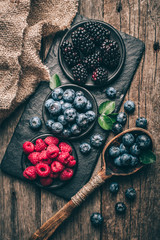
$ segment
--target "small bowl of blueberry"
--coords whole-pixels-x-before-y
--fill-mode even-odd
[[[43,105],[43,118],[47,128],[51,131],[50,132],[62,138],[71,139],[76,139],[81,137],[88,133],[94,126],[97,118],[97,104],[96,100],[92,94],[87,90],[82,87],[72,84],[67,84],[60,87],[56,88],[47,95]]]

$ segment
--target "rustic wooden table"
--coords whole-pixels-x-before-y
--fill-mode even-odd
[[[117,29],[132,35],[145,42],[146,50],[125,100],[130,99],[136,103],[136,110],[134,115],[129,117],[126,128],[135,127],[135,121],[138,116],[144,116],[149,120],[148,129],[152,133],[155,140],[155,150],[157,157],[157,162],[151,166],[137,174],[126,178],[116,179],[112,179],[120,183],[120,191],[116,196],[112,196],[109,191],[109,181],[101,188],[94,193],[57,231],[51,239],[58,240],[143,240],[160,240],[160,199],[159,185],[160,179],[160,153],[159,149],[160,143],[159,133],[160,129],[160,99],[159,95],[160,91],[160,53],[156,48],[159,44],[155,44],[155,51],[152,45],[160,39],[160,1],[156,0],[151,1],[147,0],[122,0],[118,1],[106,0],[80,0],[79,12],[87,17],[106,21],[112,25]],[[38,188],[1,173],[0,178],[0,239],[5,240],[27,240],[32,233],[38,228],[59,209],[66,203],[64,200]],[[0,159],[2,159],[17,123],[22,113],[24,106],[21,106],[2,125],[0,131]],[[94,212],[101,212],[104,218],[104,224],[100,229],[96,229],[90,225],[90,215]],[[137,199],[132,203],[126,202],[124,195],[125,190],[133,185],[137,192]],[[127,206],[127,211],[125,216],[117,216],[114,209],[115,203],[119,201],[124,201]],[[48,38],[44,49],[47,51],[51,38]],[[100,158],[95,171],[100,170],[101,162]]]

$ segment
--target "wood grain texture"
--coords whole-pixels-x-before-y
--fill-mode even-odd
[[[153,43],[160,40],[160,31],[159,27],[160,17],[160,4],[159,0],[114,0],[79,0],[79,12],[87,17],[106,21],[118,29],[139,38],[145,42],[146,50],[140,65],[136,73],[130,89],[125,99],[130,99],[136,102],[136,109],[135,114],[129,117],[125,128],[131,127],[135,127],[135,121],[138,116],[145,116],[149,120],[148,129],[152,133],[156,143],[155,149],[157,156],[157,162],[133,176],[122,178],[115,178],[109,181],[100,189],[93,193],[89,199],[80,207],[73,214],[56,232],[50,239],[59,240],[158,240],[160,235],[160,230],[159,226],[160,218],[159,184],[160,180],[160,153],[159,149],[160,143],[159,133],[160,112],[159,108],[160,104],[160,52],[153,50]],[[21,182],[3,173],[0,173],[0,239],[7,240],[26,240],[46,221],[56,213],[66,202],[66,201],[47,192],[34,187],[29,184]],[[6,149],[23,109],[23,105],[8,119],[4,122],[0,129],[0,160],[2,159]],[[94,212],[102,212],[104,219],[104,223],[101,229],[97,229],[93,228],[90,223],[90,215]],[[137,191],[137,199],[132,203],[127,202],[124,195],[126,189],[132,185]],[[126,216],[116,216],[114,208],[117,201],[125,201],[127,208]],[[119,182],[120,186],[120,191],[115,197],[109,191],[109,183],[114,180]],[[44,46],[43,53],[45,57],[52,41],[50,37],[43,42]],[[101,164],[101,160],[99,160],[95,172],[99,171]]]

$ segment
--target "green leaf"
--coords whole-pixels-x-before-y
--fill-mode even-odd
[[[139,157],[141,163],[146,164],[150,164],[155,162],[156,160],[156,156],[151,150],[147,150],[143,152],[142,152]]]
[[[98,122],[101,128],[103,128],[105,130],[112,130],[112,125],[113,125],[112,121],[108,116],[102,115],[98,118]]]
[[[108,115],[112,113],[115,109],[115,102],[113,101],[105,101],[107,102],[102,102],[104,103],[100,104],[99,109],[99,113],[102,114]]]
[[[117,117],[118,113],[111,113],[113,114],[109,114],[108,117],[110,117],[110,118],[113,124],[114,123],[117,121]]]
[[[49,84],[49,87],[53,90],[57,87],[61,86],[61,82],[59,76],[57,74],[53,74],[55,75],[51,76]]]

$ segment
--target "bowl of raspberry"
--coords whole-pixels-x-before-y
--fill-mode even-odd
[[[125,60],[126,51],[124,42],[119,32],[115,28],[108,24],[102,21],[96,20],[91,19],[91,20],[82,21],[74,25],[70,30],[66,32],[60,43],[58,56],[60,65],[63,71],[70,80],[76,84],[80,85],[84,85],[88,87],[101,87],[110,84],[120,73],[123,67]]]
[[[89,91],[82,87],[72,84],[67,84],[60,87],[56,88],[47,95],[43,105],[43,111],[42,109],[43,118],[47,128],[55,135],[67,139],[76,139],[82,137],[88,133],[94,126],[96,122],[97,118],[97,103],[94,97]]]
[[[62,186],[68,182],[73,178],[77,168],[78,160],[76,152],[74,148],[71,143],[62,140],[50,134],[44,134],[35,138],[30,141],[23,142],[23,147],[22,162],[23,176],[30,181],[32,181],[36,184],[41,187],[56,189]]]

